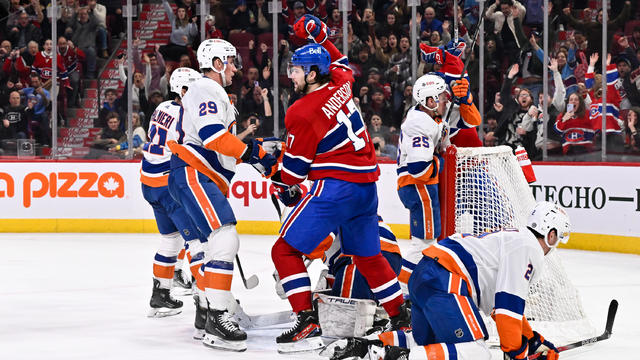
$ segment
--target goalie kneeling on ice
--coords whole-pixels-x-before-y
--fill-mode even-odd
[[[350,337],[361,337],[365,335],[365,331],[373,326],[374,315],[376,311],[376,303],[372,300],[355,299],[339,297],[322,294],[315,294],[318,300],[318,312],[320,325],[322,330],[323,336]]]

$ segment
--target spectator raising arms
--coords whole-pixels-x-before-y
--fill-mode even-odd
[[[163,0],[163,5],[168,18],[172,27],[169,44],[160,47],[159,50],[167,60],[178,62],[180,60],[180,56],[188,53],[187,46],[191,46],[198,33],[197,24],[197,16],[189,19],[186,7],[178,7],[175,15],[167,0]]]

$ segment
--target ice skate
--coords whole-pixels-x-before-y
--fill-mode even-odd
[[[321,356],[328,357],[332,360],[355,359],[364,359],[369,352],[369,346],[375,344],[381,345],[380,340],[369,340],[365,338],[355,337],[337,340],[329,344],[320,354]]]
[[[277,337],[276,341],[278,348],[278,352],[283,354],[300,352],[304,352],[316,350],[323,348],[324,344],[321,338],[322,332],[319,323],[317,311],[311,310],[298,312],[294,326]]]
[[[247,350],[246,341],[247,337],[246,333],[239,328],[237,323],[232,320],[232,314],[227,310],[222,310],[208,309],[205,327],[205,334],[202,341],[205,346],[223,350],[241,352]]]
[[[173,282],[173,286],[171,290],[173,296],[185,296],[193,294],[192,286],[193,284],[193,278],[189,273],[185,272],[181,269],[177,269],[174,271]]]
[[[196,307],[194,324],[195,330],[194,328],[193,338],[197,340],[202,340],[205,336],[205,327],[207,319],[207,308],[200,306],[199,299],[198,295],[194,295],[194,302]]]
[[[161,289],[159,280],[155,279],[153,281],[153,290],[150,302],[150,309],[147,316],[157,318],[176,315],[182,312],[183,302],[171,297],[169,289]]]
[[[390,318],[391,328],[392,331],[398,330],[405,331],[411,330],[411,313],[407,303],[406,302],[401,305],[399,314]]]

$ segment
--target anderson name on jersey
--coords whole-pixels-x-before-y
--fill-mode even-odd
[[[288,132],[286,151],[283,158],[282,179],[286,184],[296,184],[307,178],[311,180],[330,178],[360,183],[374,182],[378,179],[379,171],[373,145],[361,115],[353,100],[352,87],[354,79],[345,56],[331,64],[330,69],[331,81],[296,101],[289,109],[284,122]],[[317,108],[321,111],[312,111]]]
[[[146,185],[153,187],[167,186],[168,182],[168,175],[170,168],[171,151],[166,144],[169,140],[173,140],[180,141],[184,134],[181,127],[184,112],[182,107],[177,103],[173,101],[165,101],[158,105],[151,118],[149,126],[148,135],[149,141],[143,145],[143,158],[141,166],[141,182]]]

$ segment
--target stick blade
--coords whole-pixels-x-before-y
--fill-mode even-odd
[[[259,281],[258,277],[254,274],[246,280],[244,284],[246,289],[252,289],[258,286],[259,282]]]
[[[611,336],[614,322],[618,307],[618,302],[616,299],[612,299],[610,303],[607,318],[606,324],[605,331],[609,338],[610,335]]]

